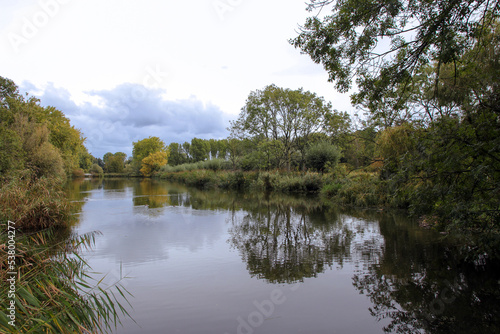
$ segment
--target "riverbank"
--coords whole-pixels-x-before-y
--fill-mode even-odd
[[[341,166],[331,173],[300,172],[274,171],[234,171],[222,170],[216,171],[205,169],[175,172],[159,172],[156,177],[200,188],[263,191],[270,191],[286,193],[312,193],[319,194],[341,205],[350,205],[358,207],[369,207],[392,206],[386,193],[378,172],[360,170],[349,173],[345,167]]]
[[[200,169],[200,170],[185,171],[179,172],[165,172],[157,174],[156,177],[167,180],[205,189],[218,189],[244,190],[267,191],[277,191],[287,193],[318,193],[324,184],[327,176],[316,173],[301,173],[274,171],[268,172],[251,171],[247,172],[239,171],[229,171],[223,170],[217,171]]]
[[[70,228],[52,228],[34,233],[20,233],[14,221],[8,221],[6,230],[0,231],[0,254],[3,260],[0,272],[0,281],[7,283],[0,286],[0,293],[4,301],[0,315],[0,333],[87,333],[106,332],[117,326],[119,313],[127,314],[115,295],[115,290],[125,297],[126,291],[118,283],[113,290],[103,289],[98,280],[91,279],[88,273],[89,268],[80,255],[81,250],[92,246],[96,232],[80,236],[73,235]]]
[[[50,177],[37,177],[27,169],[10,176],[5,176],[0,179],[0,265],[0,281],[7,284],[1,284],[0,294],[5,302],[0,313],[0,333],[89,333],[109,330],[118,323],[118,311],[122,307],[113,294],[116,290],[121,296],[125,291],[118,286],[110,291],[102,289],[98,280],[92,280],[88,274],[89,268],[80,255],[82,248],[92,247],[96,233],[79,236],[73,234],[72,226],[76,220],[73,214],[81,203],[69,200],[67,194],[63,189],[64,178]]]

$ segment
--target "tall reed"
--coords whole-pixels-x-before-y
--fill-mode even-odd
[[[2,306],[0,314],[0,333],[86,333],[109,332],[120,323],[119,315],[129,316],[124,304],[130,295],[118,281],[112,289],[102,287],[101,281],[95,281],[88,273],[89,267],[80,255],[81,251],[93,245],[97,233],[92,233],[81,236],[71,235],[70,229],[47,229],[46,230],[24,235],[16,235],[15,240],[16,263],[15,268],[17,274],[15,282],[15,327],[8,323],[12,320],[5,312],[6,308]],[[3,224],[0,236],[0,254],[1,258],[0,277],[2,284],[0,290],[1,300],[8,296],[9,284],[5,284],[9,271],[6,266],[7,250],[7,238]]]

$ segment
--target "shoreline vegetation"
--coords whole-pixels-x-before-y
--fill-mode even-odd
[[[282,170],[266,171],[254,171],[199,169],[180,171],[169,171],[169,167],[164,171],[157,172],[154,177],[184,184],[204,189],[221,189],[303,194],[318,194],[338,205],[368,208],[381,208],[386,207],[399,208],[396,203],[390,203],[384,191],[377,171],[372,169],[364,170],[348,171],[345,165],[340,165],[331,173],[321,173],[308,171],[302,172],[290,172]]]
[[[500,37],[498,2],[482,2],[465,10],[460,2],[446,2],[446,11],[441,5],[416,2],[407,7],[379,6],[353,8],[351,2],[333,4],[328,1],[309,4],[310,9],[333,5],[332,15],[309,19],[291,43],[324,67],[340,92],[347,92],[356,78],[359,91],[351,96],[351,102],[365,113],[363,118],[335,110],[333,104],[309,91],[277,87],[274,83],[251,92],[236,120],[230,122],[228,139],[193,139],[189,142],[165,144],[162,139],[153,136],[134,142],[131,158],[122,152],[107,152],[102,158],[92,156],[84,145],[85,137],[59,109],[41,106],[38,99],[21,93],[13,81],[0,76],[0,252],[2,259],[0,278],[6,276],[6,260],[10,256],[17,269],[19,328],[27,328],[35,323],[48,332],[91,332],[117,323],[116,310],[120,309],[98,285],[94,295],[85,295],[86,284],[85,263],[78,255],[78,245],[90,245],[92,237],[84,236],[73,238],[68,234],[60,240],[53,237],[71,231],[72,208],[63,191],[64,180],[90,175],[109,177],[127,176],[158,177],[199,187],[289,193],[318,193],[338,204],[357,207],[388,207],[405,209],[413,216],[422,218],[422,225],[453,235],[473,261],[500,260]],[[381,54],[373,53],[381,35],[392,40],[391,49]],[[15,331],[8,323],[9,318],[1,311],[0,330],[8,333]],[[408,17],[413,17],[420,24],[408,28]],[[405,43],[404,38],[415,29],[414,40]],[[5,296],[10,288],[2,283],[0,293]],[[69,303],[76,308],[64,311]]]
[[[120,323],[119,315],[129,316],[122,304],[127,303],[128,292],[117,282],[113,287],[103,287],[101,282],[90,276],[88,266],[80,255],[82,250],[93,247],[96,232],[78,236],[71,233],[75,218],[73,214],[78,208],[67,197],[63,185],[69,178],[84,175],[83,170],[91,166],[92,158],[84,145],[85,139],[80,131],[72,126],[62,112],[52,107],[42,107],[36,98],[22,95],[12,80],[0,77],[0,281],[0,293],[4,302],[0,315],[0,333],[84,333],[109,332]]]

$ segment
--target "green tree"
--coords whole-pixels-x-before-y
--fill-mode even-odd
[[[168,147],[170,154],[168,161],[169,165],[174,166],[176,166],[187,162],[187,158],[181,144],[173,142],[174,143],[170,143]]]
[[[222,159],[227,159],[228,151],[228,141],[227,139],[217,140],[218,151],[217,158]]]
[[[22,169],[24,166],[24,160],[22,150],[22,144],[21,139],[16,132],[9,128],[4,126],[0,126],[0,174],[5,175],[8,173]]]
[[[107,173],[123,173],[124,170],[126,157],[127,157],[125,153],[121,152],[112,153],[110,152],[106,152],[108,153],[104,154],[103,159],[102,159],[104,163],[103,170]]]
[[[84,146],[84,139],[80,131],[74,128],[62,112],[52,107],[42,107],[37,98],[21,95],[17,87],[11,80],[0,77],[0,150],[2,157],[0,161],[2,172],[15,171],[25,167],[33,170],[36,176],[60,175],[61,167],[68,176],[73,170],[77,169],[88,154],[87,150]]]
[[[203,139],[195,138],[193,138],[191,142],[190,149],[190,153],[192,157],[193,162],[203,161],[207,159],[208,159],[210,150],[210,145],[208,141]]]
[[[156,137],[150,137],[143,139],[133,143],[132,162],[133,167],[136,172],[140,172],[139,171],[142,165],[142,160],[150,155],[150,154],[158,152],[169,152],[164,142],[160,138]]]
[[[343,157],[342,160],[346,163],[355,168],[359,168],[365,166],[367,166],[377,160],[376,143],[377,132],[374,126],[366,126],[365,128],[358,130],[352,132],[345,137],[345,140],[342,144]]]
[[[90,173],[96,175],[101,175],[103,174],[103,170],[97,163],[93,163],[90,169]]]
[[[106,160],[104,168],[106,172],[111,173],[123,173],[124,171],[125,166],[126,154],[122,152],[117,152],[114,154],[108,155],[108,152],[105,156]]]
[[[60,150],[63,159],[65,164],[66,172],[69,173],[73,170],[79,168],[81,157],[88,153],[84,145],[85,139],[81,131],[72,126],[68,118],[66,118],[62,112],[52,107],[48,107],[36,111],[41,113],[35,116],[39,122],[44,122],[48,121],[48,128],[50,131],[49,142]]]
[[[64,164],[59,150],[52,145],[49,141],[49,131],[47,127],[28,120],[27,115],[16,114],[14,123],[12,127],[22,141],[22,150],[24,154],[25,167],[33,171],[35,176],[39,177],[43,176],[54,177],[63,177],[65,173],[64,170]]]
[[[324,124],[325,117],[331,112],[331,104],[326,102],[315,94],[301,89],[295,90],[280,88],[274,85],[270,85],[261,90],[251,92],[237,120],[232,122],[230,130],[235,138],[258,138],[265,141],[281,141],[283,150],[280,159],[286,167],[290,170],[293,151],[298,149],[303,157],[305,153],[306,143],[310,135],[320,130]],[[265,145],[262,148],[272,149],[274,147]],[[270,153],[266,151],[265,156],[271,157]]]
[[[340,112],[336,110],[332,110],[334,111],[325,115],[324,128],[325,133],[331,137],[332,142],[338,145],[344,145],[346,141],[348,136],[351,132],[351,118],[347,112]]]
[[[331,15],[309,18],[298,37],[291,42],[324,66],[338,90],[346,92],[356,77],[359,92],[352,96],[353,103],[372,114],[373,125],[388,129],[379,136],[384,162],[384,174],[391,197],[405,203],[415,212],[435,215],[448,228],[465,232],[482,232],[482,241],[469,247],[493,255],[495,246],[499,244],[500,220],[500,174],[500,151],[499,100],[500,56],[499,1],[417,1],[408,2],[380,1],[311,1],[309,9],[328,6],[332,9]]]
[[[104,166],[108,163],[110,158],[113,157],[113,153],[109,152],[108,152],[104,154],[103,157]]]
[[[214,139],[209,139],[208,141],[209,147],[210,159],[216,159],[219,151],[219,148],[218,141]]]
[[[306,160],[307,166],[316,170],[320,172],[324,172],[326,167],[334,168],[338,163],[340,159],[341,155],[340,149],[336,146],[328,142],[320,142],[311,145],[308,149],[306,153]]]
[[[235,170],[237,166],[241,158],[241,157],[243,150],[242,146],[243,146],[241,141],[235,138],[230,138],[229,140],[228,138],[227,148],[229,155],[229,161],[231,162],[233,170],[234,168]]]
[[[182,144],[182,148],[184,153],[186,157],[186,162],[191,162],[192,160],[191,148],[191,144],[189,142],[185,142]]]
[[[384,159],[383,176],[396,204],[410,208],[415,214],[432,216],[439,227],[454,231],[460,231],[469,250],[487,254],[491,257],[500,256],[497,250],[500,243],[500,186],[500,126],[498,120],[500,113],[499,79],[500,75],[500,25],[497,19],[477,31],[472,48],[466,51],[454,62],[440,64],[438,59],[423,67],[415,74],[412,85],[406,87],[405,103],[399,110],[413,110],[413,115],[400,125],[386,128],[378,137],[380,156]],[[402,93],[402,88],[398,87],[394,97]]]
[[[372,112],[379,113],[386,111],[398,110],[405,102],[405,87],[410,87],[415,74],[431,60],[437,62],[436,71],[439,77],[441,65],[455,62],[476,43],[483,43],[477,32],[487,30],[495,23],[491,16],[498,16],[500,1],[472,0],[459,1],[449,0],[431,2],[422,0],[404,2],[387,0],[381,1],[335,1],[331,0],[321,1],[311,0],[308,9],[312,10],[331,8],[331,14],[320,17],[315,16],[308,18],[299,35],[291,41],[293,45],[309,55],[315,63],[321,63],[329,74],[329,79],[339,91],[345,92],[351,87],[353,78],[356,78],[359,92],[353,96],[356,103],[363,102]],[[385,97],[393,97],[388,109]],[[393,94],[398,91],[397,97]]]
[[[84,170],[87,171],[91,169],[94,159],[94,158],[88,151],[86,147],[83,148],[85,149],[81,152],[80,157],[79,167]]]

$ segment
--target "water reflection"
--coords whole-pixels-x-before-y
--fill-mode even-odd
[[[81,208],[82,216],[80,221],[84,228],[81,233],[97,230],[104,233],[97,242],[92,256],[114,258],[114,262],[130,266],[169,259],[169,251],[177,247],[185,248],[191,251],[195,251],[219,238],[224,227],[223,223],[215,225],[206,223],[214,220],[212,212],[207,211],[195,213],[183,199],[186,195],[186,189],[179,186],[162,183],[153,180],[131,179],[100,179],[74,182],[69,191],[79,190],[82,195],[74,197],[79,198],[81,203],[86,205],[85,210]],[[196,220],[191,219],[193,215],[197,216]],[[178,205],[184,206],[177,210]]]
[[[380,259],[378,263],[371,264],[366,270],[359,271],[353,278],[353,284],[360,292],[368,296],[374,305],[369,311],[377,320],[390,319],[390,324],[383,329],[387,332],[404,333],[500,333],[500,277],[497,264],[471,263],[461,256],[458,248],[435,234],[424,231],[397,216],[384,215],[379,217],[381,233],[385,239],[384,247],[379,249]]]
[[[308,277],[315,277],[327,267],[331,267],[334,263],[334,258],[338,259],[340,264],[350,248],[350,244],[353,236],[351,232],[342,228],[342,222],[334,213],[329,221],[324,220],[322,208],[312,209],[304,207],[292,207],[284,201],[277,203],[266,201],[253,210],[249,209],[242,217],[233,217],[230,232],[232,245],[240,251],[251,275],[265,279],[272,283],[294,283]]]
[[[244,274],[269,284],[291,284],[311,278],[320,281],[320,276],[334,279],[336,272],[347,271],[356,291],[367,296],[371,304],[370,315],[385,326],[384,331],[399,333],[500,333],[500,277],[497,266],[486,263],[473,265],[461,257],[457,247],[432,231],[423,230],[403,214],[368,211],[345,211],[317,198],[216,191],[202,191],[162,181],[133,179],[102,179],[72,182],[68,187],[69,197],[79,205],[82,225],[88,230],[100,230],[105,233],[96,246],[96,256],[113,257],[115,262],[130,266],[137,266],[152,263],[166,265],[151,265],[147,270],[157,272],[160,278],[173,272],[185,281],[194,280],[199,284],[211,279],[215,282],[224,282],[223,286],[232,286],[230,270],[236,270],[226,258],[242,258]],[[175,268],[165,264],[173,252],[177,255]],[[228,291],[221,288],[219,299],[229,295]],[[152,281],[143,285],[154,284],[163,287],[163,282]],[[191,252],[200,254],[183,254],[179,249]],[[227,243],[236,255],[231,256]],[[337,302],[350,304],[350,299]],[[209,278],[215,271],[218,277]],[[182,285],[186,291],[192,286]],[[216,270],[224,266],[225,271]]]

